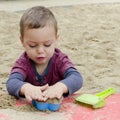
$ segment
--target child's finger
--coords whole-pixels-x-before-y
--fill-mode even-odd
[[[40,87],[40,90],[43,91],[47,89],[48,88],[48,84],[45,85]]]
[[[47,94],[47,90],[43,91],[42,95],[45,96]]]
[[[43,98],[43,101],[45,101],[49,98],[47,96]]]
[[[32,99],[30,96],[26,95],[25,98],[26,96],[27,101],[30,101],[31,103]]]
[[[36,100],[40,101],[44,101],[44,99],[42,95],[39,95]]]

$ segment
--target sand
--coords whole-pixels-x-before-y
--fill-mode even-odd
[[[120,33],[120,4],[116,3],[112,4],[95,4],[73,5],[65,6],[49,7],[53,12],[58,20],[59,30],[60,39],[58,43],[58,47],[69,56],[69,57],[75,65],[79,72],[82,74],[84,82],[83,87],[76,93],[80,94],[85,93],[89,93],[93,94],[97,92],[101,91],[110,87],[115,87],[116,93],[120,93],[120,81],[119,83],[120,75]],[[19,21],[23,11],[7,11],[1,10],[0,13],[0,64],[0,120],[23,120],[27,119],[34,120],[39,118],[39,116],[41,120],[56,120],[54,119],[61,120],[68,120],[69,116],[65,118],[62,110],[53,113],[51,112],[44,113],[36,110],[33,106],[28,104],[20,105],[16,104],[17,100],[12,96],[7,93],[5,84],[10,72],[12,66],[16,60],[21,54],[24,50],[20,42],[19,37]]]

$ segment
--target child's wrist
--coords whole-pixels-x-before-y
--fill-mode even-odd
[[[31,84],[27,83],[25,83],[21,88],[19,94],[21,95],[25,95],[26,88],[27,90],[30,85],[31,87]]]
[[[62,90],[63,94],[68,93],[68,89],[66,85],[61,82],[59,82],[55,84],[60,87]]]

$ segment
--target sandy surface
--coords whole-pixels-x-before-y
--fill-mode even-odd
[[[116,89],[116,93],[120,93],[120,63],[120,8],[120,4],[116,3],[112,4],[94,4],[74,5],[54,7],[49,7],[54,13],[58,21],[59,28],[60,40],[58,44],[58,47],[69,56],[75,65],[77,69],[81,72],[84,80],[84,84],[82,89],[77,92],[78,94],[85,93],[95,93],[103,90],[109,87],[113,87]],[[11,68],[15,61],[23,51],[23,48],[20,42],[19,37],[19,26],[18,26],[20,18],[22,14],[22,11],[13,12],[11,11],[0,11],[0,45],[1,43],[0,52],[0,84],[1,93],[0,98],[0,120],[23,120],[27,119],[32,120],[38,119],[39,116],[41,120],[70,120],[68,115],[65,119],[64,115],[65,111],[60,110],[59,112],[51,113],[52,112],[44,113],[36,110],[30,105],[26,104],[22,105],[18,105],[18,100],[8,94],[6,90],[5,84],[9,74]]]
[[[31,0],[1,0],[0,5],[0,10],[15,11],[24,10],[30,7],[37,5],[42,5],[47,7],[64,6],[73,5],[84,4],[88,4],[103,3],[120,3],[120,0],[65,0],[62,2],[59,0],[49,0],[51,1],[47,0],[33,0],[35,1]]]

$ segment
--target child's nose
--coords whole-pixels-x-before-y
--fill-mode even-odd
[[[38,53],[40,53],[44,52],[44,50],[43,46],[39,46],[37,50]]]

